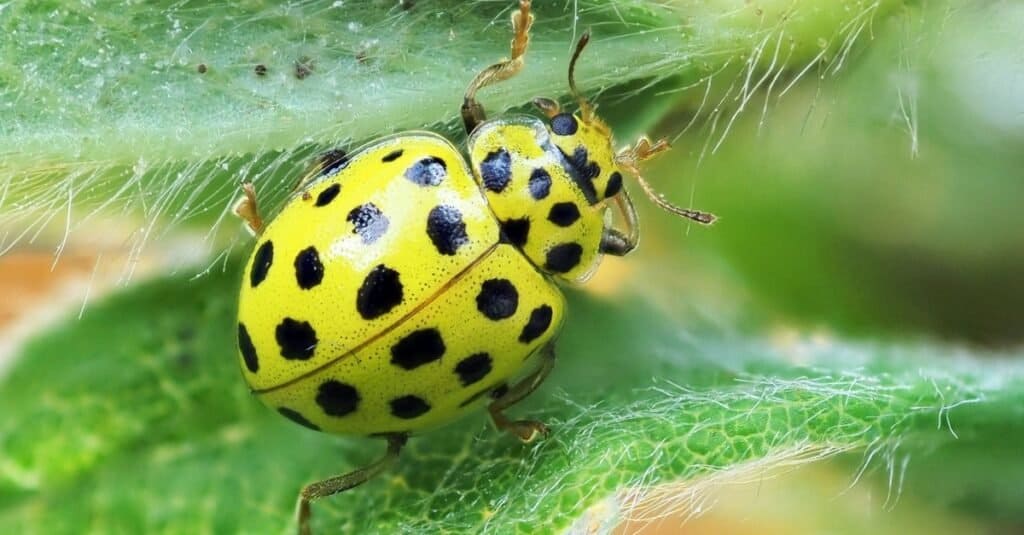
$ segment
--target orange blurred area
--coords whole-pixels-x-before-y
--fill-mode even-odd
[[[0,329],[14,323],[37,307],[44,306],[48,303],[54,306],[64,303],[78,291],[85,288],[96,265],[96,255],[74,252],[65,254],[55,263],[52,251],[24,250],[14,251],[0,257],[0,294],[6,297],[0,301]]]

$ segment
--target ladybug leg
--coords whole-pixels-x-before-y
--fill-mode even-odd
[[[639,232],[638,219],[635,208],[627,191],[623,189],[614,198],[616,205],[619,210],[626,227],[625,232],[609,227],[604,229],[600,247],[602,253],[618,256],[623,256],[629,253],[637,246],[639,238]]]
[[[251,182],[246,182],[242,186],[244,196],[237,200],[233,208],[233,212],[247,223],[247,227],[253,235],[258,236],[262,233],[264,225],[261,217],[259,213],[255,190]]]
[[[401,450],[408,440],[408,434],[392,434],[387,436],[388,445],[386,454],[380,459],[369,465],[346,474],[334,477],[307,485],[300,491],[297,508],[298,535],[310,535],[311,501],[333,495],[355,487],[364,483],[394,465],[397,461]]]
[[[530,442],[539,436],[546,437],[550,432],[547,426],[541,422],[533,420],[511,420],[502,412],[522,400],[538,388],[550,373],[554,366],[555,360],[554,343],[550,342],[541,349],[541,363],[536,370],[515,384],[501,397],[492,402],[488,407],[491,418],[497,428],[511,433],[525,443]]]
[[[551,98],[543,97],[535,97],[532,102],[534,105],[550,119],[559,114],[561,110],[559,103]]]
[[[477,125],[484,121],[486,117],[483,107],[476,99],[476,92],[482,88],[510,78],[516,75],[524,66],[524,57],[529,41],[529,30],[533,22],[534,18],[531,12],[531,0],[519,0],[519,10],[512,14],[512,24],[514,35],[511,45],[511,57],[488,67],[479,73],[472,81],[466,91],[463,104],[461,108],[461,113],[467,133],[471,133]]]
[[[653,143],[647,137],[641,137],[634,146],[620,151],[616,156],[615,161],[621,168],[634,176],[646,196],[658,207],[675,215],[706,225],[714,223],[717,218],[714,214],[696,210],[679,207],[666,200],[661,194],[654,190],[653,186],[645,180],[640,171],[638,164],[670,149],[667,139],[661,139]]]

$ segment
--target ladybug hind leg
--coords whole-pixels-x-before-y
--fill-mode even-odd
[[[307,485],[300,491],[297,508],[298,535],[310,535],[311,502],[317,499],[327,497],[356,487],[375,477],[395,464],[399,457],[400,452],[408,440],[408,434],[392,434],[386,436],[388,445],[386,455],[369,465],[343,475],[337,476]]]
[[[531,442],[538,437],[546,438],[550,431],[546,425],[536,420],[511,420],[502,412],[527,397],[540,386],[553,369],[555,362],[554,345],[552,341],[541,349],[541,362],[537,369],[510,387],[507,392],[488,406],[489,414],[497,429],[509,432],[525,443]]]

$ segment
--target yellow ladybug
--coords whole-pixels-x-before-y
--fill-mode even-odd
[[[713,215],[676,207],[659,198],[637,172],[638,163],[669,147],[642,139],[633,147],[615,154],[610,131],[576,89],[573,76],[576,61],[589,36],[581,37],[569,66],[569,84],[581,107],[578,114],[564,113],[552,99],[535,99],[548,121],[525,115],[487,121],[475,95],[478,90],[520,72],[533,18],[528,0],[521,0],[513,18],[512,58],[484,69],[468,86],[461,112],[469,135],[466,159],[458,147],[434,133],[410,132],[377,140],[351,154],[327,152],[275,219],[264,228],[251,184],[235,209],[259,238],[244,275],[239,299],[238,342],[242,374],[257,397],[282,415],[308,428],[333,433],[381,437],[389,442],[385,457],[368,467],[306,486],[299,495],[298,520],[300,533],[309,533],[310,501],[357,486],[394,463],[409,436],[450,422],[486,402],[493,424],[527,442],[549,431],[540,421],[509,419],[503,411],[534,391],[554,367],[554,343],[567,307],[556,281],[585,281],[605,254],[625,255],[637,244],[636,214],[623,184],[623,173],[632,175],[657,205],[703,224],[713,222]],[[606,215],[610,203],[621,212],[626,230],[614,229]]]

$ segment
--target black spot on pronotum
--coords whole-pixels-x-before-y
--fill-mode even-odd
[[[348,166],[350,159],[345,151],[338,149],[333,149],[320,155],[318,159],[320,169],[319,176],[328,176],[334,174]]]
[[[600,167],[594,162],[589,161],[589,154],[586,148],[581,146],[576,148],[572,156],[567,154],[559,148],[565,160],[566,166],[573,180],[581,190],[588,201],[592,204],[597,202],[597,194],[593,181],[600,173]]]
[[[508,279],[490,279],[482,282],[481,289],[476,298],[478,310],[488,318],[495,321],[511,317],[517,310],[519,297],[518,292],[513,284]]]
[[[501,222],[501,229],[503,234],[507,239],[509,243],[521,248],[527,243],[530,226],[530,219],[525,217],[518,219],[512,219]]]
[[[488,153],[480,165],[480,173],[484,186],[489,190],[496,193],[502,192],[507,186],[511,178],[511,158],[509,152],[503,148]]]
[[[326,206],[333,201],[340,191],[340,184],[335,183],[322,190],[318,195],[315,204],[318,207]]]
[[[418,161],[408,168],[405,173],[406,178],[415,183],[421,186],[437,186],[447,177],[446,163],[441,158],[435,157],[427,157]]]
[[[342,417],[353,413],[358,407],[361,398],[356,388],[348,384],[335,380],[328,380],[319,385],[316,402],[328,416]]]
[[[610,198],[615,196],[621,191],[623,178],[621,174],[617,171],[612,173],[608,180],[604,194],[604,198]]]
[[[403,149],[397,149],[387,154],[381,158],[381,162],[387,163],[395,161],[403,155],[404,151]]]
[[[401,397],[395,398],[390,401],[391,412],[395,417],[403,419],[413,419],[429,411],[431,407],[426,400],[414,395],[407,395]]]
[[[583,250],[581,245],[577,243],[562,243],[553,247],[547,252],[546,257],[545,269],[557,273],[566,273],[570,271],[578,265],[581,259]]]
[[[320,431],[319,427],[311,422],[298,412],[286,407],[279,407],[277,410],[280,414],[293,422],[315,431]]]
[[[549,173],[544,168],[535,168],[532,172],[528,183],[528,187],[531,195],[534,199],[539,200],[546,198],[549,194],[552,183],[552,179]]]
[[[491,372],[493,360],[489,354],[485,352],[481,352],[472,355],[460,361],[455,367],[455,372],[458,376],[463,386],[469,386],[480,381]]]
[[[548,220],[561,227],[569,227],[579,219],[581,214],[575,203],[571,202],[562,202],[553,204],[549,212]]]
[[[577,132],[578,126],[576,119],[572,114],[567,112],[558,114],[551,119],[551,130],[556,134],[562,136],[567,136],[575,134]]]
[[[371,203],[367,203],[359,206],[351,210],[347,216],[347,220],[353,224],[353,233],[357,234],[361,237],[364,244],[371,244],[381,237],[388,229],[390,223],[388,219],[381,211],[378,207]]]
[[[290,360],[307,360],[313,356],[315,348],[318,343],[317,334],[308,321],[300,321],[287,317],[276,327],[275,334],[276,340],[280,347],[281,356]]]
[[[590,181],[598,177],[600,173],[600,168],[597,163],[589,160],[589,155],[588,151],[585,147],[581,146],[576,148],[571,158],[571,162],[578,171],[582,180]]]
[[[250,372],[255,373],[259,370],[259,363],[256,350],[246,328],[242,323],[238,323],[238,343],[239,349],[246,367]]]
[[[444,354],[446,348],[440,333],[436,328],[428,328],[415,331],[399,340],[391,349],[391,363],[407,370],[411,370],[423,365],[439,360]]]
[[[374,319],[385,314],[403,301],[403,289],[398,272],[382,264],[376,266],[365,278],[357,293],[356,305],[357,310],[364,319]]]
[[[267,74],[268,70],[265,64],[258,64],[254,67],[254,71],[257,76],[264,76]]]
[[[251,287],[257,287],[266,277],[273,262],[273,254],[274,250],[272,242],[268,240],[261,244],[254,256],[250,272],[250,281]]]
[[[527,323],[524,327],[518,339],[522,343],[529,344],[545,333],[550,326],[553,318],[553,309],[548,305],[541,305],[533,310]]]
[[[427,220],[426,231],[432,242],[439,253],[450,256],[455,254],[459,248],[470,241],[466,231],[466,226],[463,220],[461,212],[455,207],[447,205],[440,205],[435,207],[429,212]]]
[[[294,264],[297,284],[300,288],[308,290],[320,284],[324,275],[324,267],[320,260],[318,252],[315,247],[310,246],[299,253],[296,257]]]

